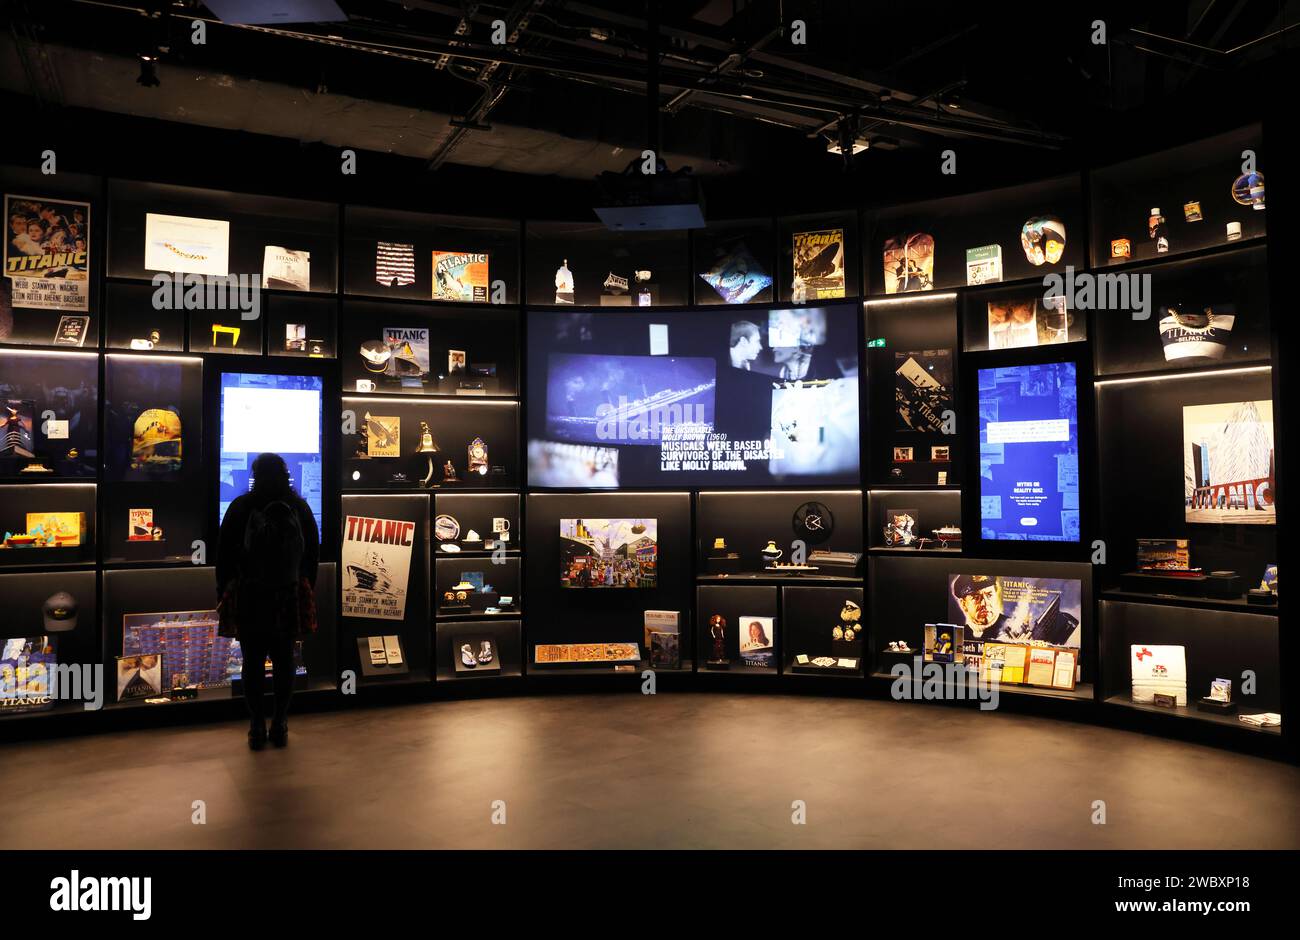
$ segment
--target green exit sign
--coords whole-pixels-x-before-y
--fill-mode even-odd
[[[884,338],[876,338],[870,340],[867,345],[868,348],[883,348],[886,346],[886,342]]]

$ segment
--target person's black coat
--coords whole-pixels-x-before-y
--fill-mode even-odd
[[[319,533],[311,510],[306,501],[295,493],[268,495],[251,492],[237,497],[229,506],[221,525],[216,563],[216,591],[219,599],[231,581],[244,573],[244,540],[250,514],[277,500],[284,501],[297,510],[304,543],[300,567],[300,577],[304,578],[314,587],[316,581],[319,558]]]

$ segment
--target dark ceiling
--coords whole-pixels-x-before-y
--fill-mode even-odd
[[[1063,4],[856,2],[852,0],[671,2],[545,0],[487,3],[414,0],[341,0],[346,22],[259,27],[224,24],[203,4],[9,0],[0,41],[0,91],[33,99],[45,109],[86,109],[417,158],[432,172],[453,164],[525,175],[589,180],[602,171],[622,169],[650,138],[647,82],[657,61],[656,130],[669,167],[687,166],[706,179],[835,179],[845,161],[827,151],[827,142],[863,138],[872,146],[856,163],[894,171],[924,154],[955,148],[991,165],[1032,162],[1049,171],[1115,132],[1222,102],[1227,112],[1300,41],[1294,25],[1300,0]],[[140,54],[158,55],[156,88],[139,84]],[[510,42],[492,43],[495,20],[505,21]],[[194,20],[206,21],[205,43],[191,42]],[[1104,20],[1107,42],[1093,43],[1095,20]],[[803,21],[805,43],[796,43],[795,21]]]

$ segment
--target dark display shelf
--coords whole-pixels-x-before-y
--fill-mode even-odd
[[[1021,685],[998,684],[998,695],[1022,696],[1080,703],[1093,703],[1095,696],[1094,686],[1090,683],[1080,683],[1072,690],[1058,689]],[[876,671],[870,674],[870,679],[896,682],[898,678],[886,672]],[[884,651],[881,655],[888,657],[910,657],[920,655],[915,651],[909,654],[900,654]],[[944,682],[944,689],[951,690],[955,688],[955,684]]]
[[[1116,695],[1105,699],[1103,704],[1109,708],[1120,708],[1155,715],[1160,715],[1172,719],[1192,720],[1227,728],[1233,728],[1246,733],[1281,736],[1281,726],[1271,727],[1257,727],[1239,719],[1240,714],[1256,714],[1251,710],[1241,708],[1240,703],[1236,714],[1228,715],[1219,714],[1198,710],[1190,696],[1188,706],[1171,708],[1135,702],[1123,695]]]
[[[782,586],[795,586],[803,584],[815,585],[819,584],[850,585],[861,586],[864,582],[863,577],[854,577],[806,574],[781,576],[752,573],[741,573],[730,575],[696,575],[696,582],[700,584],[723,585],[730,583],[749,585]]]
[[[1258,614],[1268,616],[1279,616],[1279,604],[1267,605],[1251,604],[1243,597],[1233,599],[1196,597],[1192,596],[1136,592],[1108,589],[1100,592],[1099,599],[1131,602],[1173,607],[1177,607]]]

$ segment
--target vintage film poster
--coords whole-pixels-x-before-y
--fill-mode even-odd
[[[895,352],[896,430],[932,433],[942,433],[944,424],[944,412],[953,409],[953,372],[951,351],[946,349]]]
[[[436,300],[481,303],[488,303],[489,275],[489,256],[485,253],[475,253],[440,251],[434,250],[432,254],[433,277],[432,298]]]
[[[1273,404],[1271,400],[1260,400],[1183,406],[1185,510],[1185,522],[1196,523],[1272,525],[1276,523],[1275,490]]]
[[[344,520],[341,562],[344,576],[341,580],[342,616],[355,618],[393,620],[404,620],[412,552],[416,535],[416,522],[350,515]]]
[[[90,263],[90,203],[31,196],[5,194],[5,215],[7,226],[4,253],[4,275],[10,279],[12,291],[11,304],[15,308],[87,311],[89,307]]]
[[[793,268],[792,291],[806,301],[845,297],[844,230],[840,229],[793,233]]]
[[[905,237],[891,238],[885,241],[883,248],[883,263],[886,294],[920,291],[933,289],[933,275],[935,244],[932,236],[924,233],[912,233]]]

